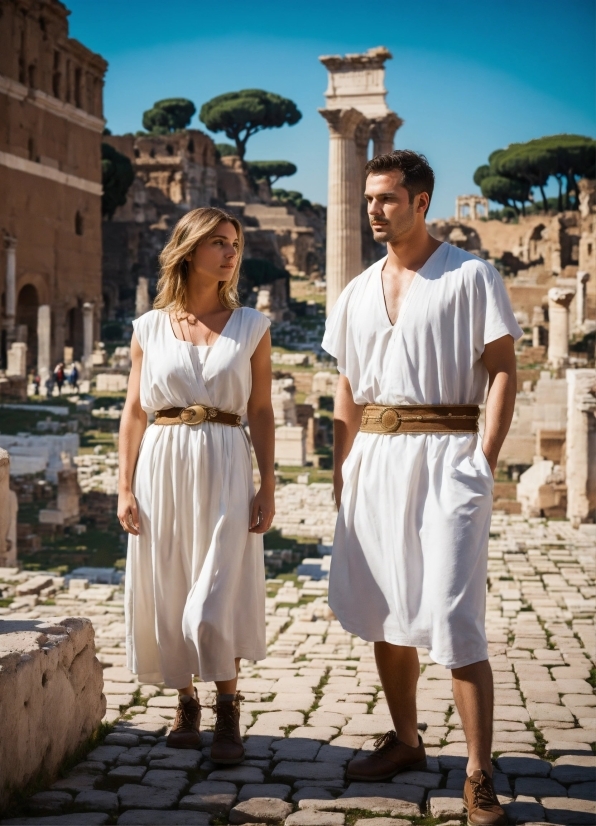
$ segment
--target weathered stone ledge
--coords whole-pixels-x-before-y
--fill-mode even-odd
[[[95,654],[94,629],[89,619],[68,617],[52,619],[0,619],[0,762],[0,807],[5,805],[11,792],[23,788],[41,772],[49,778],[56,772],[61,762],[92,734],[104,716],[106,705],[103,689],[102,667]]]

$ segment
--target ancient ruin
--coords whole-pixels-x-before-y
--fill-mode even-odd
[[[404,122],[386,106],[384,81],[384,62],[392,57],[387,48],[379,47],[360,54],[342,56],[323,56],[319,58],[328,70],[328,84],[325,109],[318,110],[327,122],[330,132],[326,270],[327,288],[327,313],[331,310],[344,287],[362,271],[362,235],[363,214],[364,167],[366,163],[369,143],[372,139],[374,155],[392,151],[394,134]]]
[[[7,352],[16,341],[27,345],[27,368],[45,372],[63,358],[64,346],[73,347],[77,360],[83,356],[83,305],[89,301],[101,306],[101,167],[100,146],[103,127],[103,80],[107,65],[103,59],[68,37],[67,8],[57,1],[41,4],[36,0],[4,4],[0,30],[0,97],[5,125],[0,150],[0,188],[12,197],[0,199],[0,231],[3,237],[3,252],[0,256],[0,291],[5,293],[1,324],[0,367],[7,367]],[[93,340],[99,339],[99,321],[96,315],[91,320]]]

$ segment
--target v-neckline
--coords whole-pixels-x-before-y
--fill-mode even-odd
[[[242,308],[233,308],[229,318],[216,339],[212,344],[206,345],[203,344],[197,345],[190,341],[178,338],[175,334],[170,313],[166,313],[168,326],[172,336],[176,341],[196,348],[200,348],[209,350],[215,347],[226,331],[232,320],[237,310]]]
[[[408,305],[415,290],[421,279],[421,274],[437,253],[443,246],[443,241],[427,259],[421,267],[416,271],[412,280],[403,299],[397,316],[395,322],[392,322],[387,307],[383,283],[383,272],[388,256],[381,259],[378,273],[379,291],[380,303],[384,318],[389,327],[394,330],[400,326]]]

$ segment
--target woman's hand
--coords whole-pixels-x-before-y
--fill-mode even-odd
[[[265,533],[271,526],[275,511],[274,494],[274,490],[262,486],[254,497],[251,509],[249,532],[260,534]]]
[[[120,493],[118,497],[118,502],[117,513],[120,524],[125,531],[135,536],[139,535],[140,531],[137,502],[132,492],[130,491],[124,493]]]

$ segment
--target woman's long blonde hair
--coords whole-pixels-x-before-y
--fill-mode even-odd
[[[193,252],[197,246],[211,235],[221,222],[230,222],[236,230],[238,238],[238,257],[232,278],[228,281],[219,282],[219,297],[223,306],[229,309],[234,309],[241,306],[237,291],[244,244],[243,228],[237,218],[216,207],[205,207],[193,210],[184,215],[176,224],[169,240],[159,256],[160,268],[160,275],[157,285],[157,294],[153,305],[155,309],[177,312],[186,312],[186,288],[188,276],[188,263],[184,258]]]

